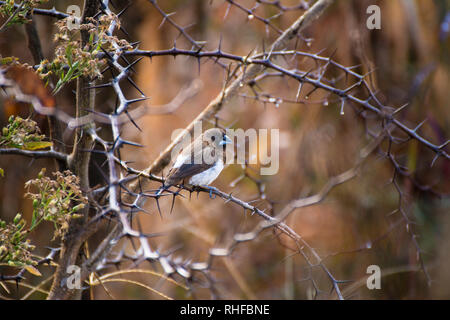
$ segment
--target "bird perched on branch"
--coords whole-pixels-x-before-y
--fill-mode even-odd
[[[157,191],[156,195],[160,195],[165,190],[176,184],[183,183],[200,186],[207,186],[216,179],[224,168],[224,162],[223,158],[225,145],[232,142],[230,138],[226,135],[224,131],[218,128],[213,128],[206,131],[179,153],[162,187]]]

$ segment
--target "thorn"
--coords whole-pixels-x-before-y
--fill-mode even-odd
[[[112,68],[109,66],[108,66],[102,71],[101,72],[102,75],[106,72]]]
[[[350,70],[358,68],[362,66],[363,65],[359,64],[357,65],[356,65],[348,67],[346,68]]]
[[[326,48],[324,48],[320,50],[316,53],[314,55],[318,57],[318,56],[326,50]]]
[[[131,37],[127,31],[122,27],[120,27],[119,30],[123,33],[124,33],[125,36],[129,39],[131,39]]]
[[[436,162],[440,155],[439,151],[434,157],[431,163],[430,168],[434,166],[435,162]]]
[[[102,47],[100,47],[100,48],[105,54],[109,59],[110,60],[111,60],[112,62],[113,58],[109,53],[110,52],[108,52]]]
[[[301,90],[303,86],[303,82],[299,82],[299,85],[298,90],[296,95],[296,99],[297,103],[299,101],[299,97],[301,92]]]
[[[137,85],[130,77],[127,77],[127,79],[132,86],[141,93],[142,97],[145,97],[145,94],[144,93]]]
[[[328,62],[332,61],[332,59],[336,53],[337,51],[337,47],[333,50],[332,54],[328,57]]]
[[[227,8],[223,19],[225,20],[226,19],[231,8],[231,3],[229,3]]]
[[[100,11],[95,14],[92,18],[94,19],[98,19],[97,18],[100,14],[105,13],[103,9],[100,10]]]
[[[230,193],[227,198],[227,199],[224,200],[224,203],[227,203],[231,201],[232,197],[232,193]]]
[[[206,44],[206,42],[201,42],[197,41],[196,43],[197,49],[196,53],[200,53],[202,51]]]
[[[131,42],[130,44],[133,48],[136,44],[136,46],[140,44],[142,42],[140,41],[135,41],[137,42]]]
[[[314,87],[310,92],[305,95],[305,97],[311,97],[311,94],[315,92],[318,88],[319,87]]]
[[[408,106],[409,106],[409,103],[407,103],[403,105],[395,110],[392,114],[393,115],[397,114],[398,113]]]
[[[176,193],[173,194],[173,195],[171,207],[170,212],[171,215],[174,207],[176,195]]]
[[[341,98],[341,102],[340,115],[344,115],[344,113],[345,99],[343,98]]]
[[[196,23],[192,23],[188,25],[183,28],[185,30],[191,28],[196,25]]]
[[[413,131],[415,132],[429,119],[425,119],[420,123],[419,123]]]
[[[93,161],[95,167],[96,167],[98,172],[100,172],[100,175],[105,182],[106,183],[109,185],[110,185],[110,183],[108,178],[101,168],[99,166],[96,161]]]
[[[125,144],[134,146],[139,147],[143,147],[145,146],[138,143],[131,141],[120,139],[121,144]]]
[[[370,70],[366,73],[363,75],[362,74],[361,80],[365,78],[365,77],[369,75],[378,69],[379,68],[375,68],[371,70]]]
[[[132,67],[143,59],[145,57],[141,57],[137,59],[127,66],[125,69],[127,71],[130,69],[132,69]]]
[[[313,68],[312,68],[308,71],[302,76],[301,77],[302,80],[306,79],[307,76],[308,78],[308,75],[315,69]]]
[[[125,113],[133,125],[141,132],[142,132],[142,130],[137,124],[131,116],[127,110],[125,110]]]
[[[218,48],[217,52],[218,50],[218,53],[221,53],[221,47],[223,34],[221,32],[219,40]]]
[[[447,141],[439,146],[439,150],[440,148],[441,150],[445,147],[450,143],[450,140],[447,140]]]
[[[176,13],[174,12],[170,13],[165,14],[161,23],[158,27],[158,29],[160,29],[168,18]]]
[[[157,197],[155,197],[156,202],[158,211],[162,221],[162,218],[163,220],[162,215],[159,203],[159,196]]]
[[[115,15],[118,17],[120,17],[127,9],[131,7],[132,3],[133,2],[129,2],[120,12]]]
[[[115,3],[111,0],[110,1],[114,9],[115,8],[116,10],[117,6],[116,4],[113,4]]]
[[[128,100],[125,102],[126,104],[127,105],[142,101],[150,99],[149,97],[142,97],[144,98],[140,98]]]
[[[116,148],[120,147],[120,146],[122,143],[122,139],[120,138],[120,134],[114,141],[112,145],[111,150],[115,150]]]
[[[265,58],[266,54],[265,43],[264,39],[262,39],[262,46],[263,60]]]

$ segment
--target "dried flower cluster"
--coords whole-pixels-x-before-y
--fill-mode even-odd
[[[133,49],[131,45],[128,41],[124,39],[120,39],[113,35],[109,34],[108,30],[113,23],[116,27],[116,29],[120,29],[121,25],[119,18],[115,14],[109,13],[111,14],[106,14],[101,16],[98,21],[98,25],[95,30],[90,29],[90,33],[98,32],[98,38],[101,43],[104,50],[109,51],[113,51],[119,48],[125,50]],[[95,21],[94,19],[90,18],[90,20]]]
[[[70,220],[81,216],[75,213],[84,208],[85,204],[88,202],[87,198],[83,195],[79,185],[79,178],[73,174],[68,170],[63,173],[59,172],[52,173],[57,179],[53,180],[45,175],[45,168],[43,168],[39,174],[37,179],[30,180],[25,185],[27,192],[26,196],[33,200],[33,215],[30,230],[34,229],[40,222],[44,220],[53,222],[55,226],[54,239],[59,236],[63,238],[68,229]],[[33,188],[35,192],[31,192]]]
[[[45,78],[54,73],[59,78],[54,90],[55,94],[61,89],[63,85],[81,76],[92,78],[102,78],[101,67],[105,64],[105,59],[99,59],[98,55],[102,49],[108,51],[115,49],[127,50],[132,48],[130,44],[125,40],[120,40],[116,37],[109,34],[108,29],[111,23],[120,24],[119,20],[116,15],[102,15],[98,21],[92,18],[88,18],[89,23],[84,24],[80,24],[78,28],[69,28],[68,18],[55,22],[58,30],[54,37],[57,46],[55,50],[55,58],[51,63],[46,60],[42,61],[37,71]],[[80,31],[87,31],[89,35],[89,40],[86,45],[82,45]]]
[[[32,258],[30,252],[36,247],[30,244],[30,240],[26,238],[29,230],[24,228],[26,223],[19,212],[10,224],[0,219],[0,263],[5,263],[11,266],[21,267],[24,266],[37,264]]]
[[[48,147],[52,145],[52,143],[43,141],[45,135],[40,135],[40,130],[36,122],[30,119],[23,119],[17,116],[11,116],[8,121],[8,125],[2,129],[0,136],[0,146],[14,148],[30,150],[38,149]]]

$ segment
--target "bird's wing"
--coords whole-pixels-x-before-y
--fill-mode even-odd
[[[210,150],[211,146],[203,145],[201,149],[197,150],[194,149],[188,156],[186,154],[182,154],[177,158],[176,163],[169,172],[166,182],[167,185],[172,185],[177,183],[187,178],[200,173],[212,167],[214,163],[209,164],[204,162],[198,163],[194,162],[201,162],[194,159],[202,159],[201,156],[205,153],[209,152],[214,152],[214,150]],[[179,162],[183,161],[183,163]]]
[[[184,164],[179,167],[180,168],[175,168],[169,172],[169,175],[167,179],[167,184],[170,185],[176,184],[184,179],[191,177],[197,174],[201,173],[210,168],[214,165],[212,164],[207,164],[201,163],[203,164]]]

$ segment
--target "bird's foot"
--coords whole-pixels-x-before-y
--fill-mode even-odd
[[[215,199],[217,195],[213,194],[213,191],[218,191],[218,189],[214,187],[206,185],[204,185],[200,186],[209,190],[209,196],[211,199]]]

